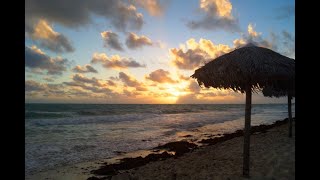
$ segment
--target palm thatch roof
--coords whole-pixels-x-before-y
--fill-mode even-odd
[[[192,77],[197,79],[199,85],[203,85],[206,87],[212,87],[220,89],[230,89],[244,93],[247,86],[250,85],[252,90],[262,89],[268,86],[274,89],[280,89],[284,82],[294,82],[295,74],[295,61],[292,59],[266,48],[256,46],[252,44],[246,46],[235,50],[229,53],[223,55],[213,60],[202,67],[196,70]]]
[[[295,90],[293,86],[292,89],[287,90],[285,89],[277,89],[270,87],[266,87],[264,88],[263,88],[262,92],[264,96],[269,97],[275,97],[280,98],[278,97],[287,96],[289,92],[291,96],[294,97],[295,97]]]

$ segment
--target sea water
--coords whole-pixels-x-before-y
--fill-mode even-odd
[[[61,166],[113,157],[117,155],[117,152],[130,152],[138,150],[149,149],[168,142],[182,140],[187,140],[196,141],[213,135],[233,132],[239,129],[243,129],[244,123],[244,114],[245,106],[242,104],[210,104],[192,105],[178,104],[162,105],[140,104],[25,104],[25,170],[26,174],[32,174],[41,171]],[[252,104],[252,125],[269,124],[288,117],[287,104]],[[295,113],[295,109],[293,104],[293,117]]]

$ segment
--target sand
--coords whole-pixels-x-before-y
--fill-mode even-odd
[[[188,180],[227,179],[246,179],[242,177],[242,159],[243,137],[237,137],[230,140],[213,145],[201,147],[179,157],[175,157],[164,160],[149,163],[143,166],[128,170],[120,171],[122,173],[108,178],[114,180],[126,180],[130,179],[145,180]],[[293,123],[293,138],[288,138],[288,124],[286,124],[271,128],[264,133],[259,132],[251,135],[250,164],[250,173],[251,179],[295,179],[295,123]],[[71,166],[62,167],[52,170],[39,173],[26,177],[26,179],[70,179],[85,180],[90,177],[100,177],[89,173],[92,170],[97,169],[102,161],[83,163]]]
[[[233,139],[214,145],[198,149],[191,153],[184,154],[184,155],[175,159],[169,159],[162,161],[152,162],[135,170],[130,170],[127,174],[117,175],[124,177],[121,179],[129,179],[128,176],[132,179],[146,180],[148,179],[152,180],[175,179],[179,180],[186,179],[194,180],[209,179],[246,179],[242,177],[242,157],[243,137],[238,137]],[[293,126],[293,138],[288,138],[288,125],[286,124],[271,129],[264,133],[255,134],[251,136],[250,163],[250,173],[251,179],[295,179],[295,126]],[[120,178],[114,177],[111,180]]]

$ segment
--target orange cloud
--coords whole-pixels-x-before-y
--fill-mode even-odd
[[[150,38],[147,37],[142,35],[140,36],[138,36],[138,35],[131,32],[130,32],[126,40],[126,44],[128,48],[133,49],[141,48],[143,46],[151,46],[153,44]]]
[[[88,78],[81,74],[76,74],[72,76],[72,80],[74,81],[68,82],[63,82],[63,85],[65,85],[69,87],[77,87],[82,89],[83,90],[90,91],[93,93],[92,96],[95,96],[95,93],[99,93],[112,95],[115,93],[110,89],[105,86],[109,83],[104,83],[104,82],[94,77],[90,78]]]
[[[248,28],[248,32],[249,36],[253,37],[257,37],[260,36],[261,33],[256,32],[254,29],[253,25],[250,23],[249,22]]]
[[[38,46],[32,45],[30,49],[39,54],[44,55],[45,55],[45,52],[44,52],[40,49],[36,47]]]
[[[49,24],[44,20],[39,20],[38,24],[36,25],[34,29],[34,33],[32,34],[34,38],[45,39],[52,39],[56,38],[59,34],[60,33],[55,32]]]
[[[247,42],[245,39],[241,38],[240,39],[236,39],[233,41],[234,47],[239,47],[244,45],[248,43]]]
[[[34,28],[32,33],[28,32],[27,34],[34,40],[36,40],[40,41],[41,45],[42,46],[54,52],[73,52],[74,50],[73,46],[72,46],[70,41],[63,35],[59,33],[54,31],[52,27],[48,24],[48,22],[42,19],[40,19],[38,23],[32,28]]]
[[[146,75],[146,79],[148,79],[155,82],[162,83],[174,83],[178,82],[174,80],[170,77],[170,72],[168,71],[166,71],[162,69],[157,69],[159,70],[156,70],[152,72],[147,76]]]
[[[196,49],[194,50],[190,49],[185,52],[181,49],[173,48],[171,50],[170,48],[170,53],[171,61],[174,65],[180,69],[188,70],[192,70],[200,66],[200,65],[205,63],[206,59],[208,59],[208,54],[204,51],[200,49]]]
[[[170,49],[170,55],[171,61],[173,65],[180,69],[191,70],[192,70],[199,67],[199,66],[204,65],[207,61],[217,57],[221,55],[231,51],[233,49],[226,45],[220,44],[216,45],[212,42],[209,40],[203,39],[201,38],[198,43],[194,40],[196,39],[190,38],[186,43],[186,45],[182,45],[182,47],[178,48],[174,48]]]
[[[239,32],[240,30],[238,19],[233,17],[232,14],[232,5],[230,1],[228,0],[200,0],[200,12],[204,12],[204,16],[201,18],[196,20],[190,21],[187,24],[188,27],[192,29],[199,29],[201,28],[206,30],[210,30],[223,29],[227,31],[235,32]]]
[[[195,93],[199,93],[201,89],[197,82],[195,81],[191,81],[187,89],[187,90],[192,92]]]
[[[227,53],[231,51],[231,49],[228,45],[220,44],[215,45],[212,41],[200,38],[199,43],[197,43],[194,39],[190,39],[186,42],[189,48],[190,47],[195,47],[203,50],[210,55],[210,58],[215,58],[223,54]]]
[[[231,14],[232,9],[232,5],[229,0],[201,0],[200,3],[200,8],[202,9],[209,14],[212,14],[212,16],[216,16],[228,18],[233,18]]]
[[[136,97],[137,96],[142,94],[138,92],[133,92],[126,89],[123,89],[123,94],[127,96],[128,97]]]
[[[94,53],[92,58],[91,63],[102,63],[103,67],[107,68],[118,69],[126,69],[130,67],[131,68],[145,67],[145,65],[141,64],[136,61],[127,59],[128,58],[121,57],[118,55],[114,55],[110,57],[109,57],[104,53]]]
[[[112,86],[116,86],[116,83],[111,80],[107,80],[107,85]]]
[[[72,69],[74,70],[72,71],[79,73],[87,73],[91,72],[94,73],[98,73],[96,69],[94,69],[91,65],[87,64],[83,67],[82,67],[79,65],[78,65]]]
[[[261,36],[262,33],[255,31],[254,26],[250,23],[249,22],[247,30],[247,34],[244,35],[240,38],[233,41],[234,47],[237,48],[247,44],[250,43],[254,44],[258,46],[265,47],[270,49],[277,50],[272,48],[276,45],[270,41],[266,39],[263,39]]]
[[[25,94],[27,97],[34,96],[65,96],[65,92],[62,84],[48,84],[40,83],[36,81],[32,80],[29,80],[25,81]]]
[[[237,93],[237,94],[228,93],[224,93],[220,92],[217,90],[213,91],[215,92],[199,93],[192,93],[181,96],[178,97],[176,101],[177,104],[210,104],[215,103],[213,104],[226,103],[242,103],[244,98],[242,94]]]
[[[181,75],[179,75],[179,79],[181,80],[185,80],[186,81],[191,80],[191,78],[187,76]]]
[[[25,92],[37,91],[44,90],[47,88],[46,86],[39,83],[33,80],[28,80],[26,81],[25,82]]]
[[[91,78],[91,79],[84,76],[85,75],[79,74],[74,74],[72,78],[75,82],[86,83],[90,84],[94,86],[102,86],[103,84],[103,83],[99,81],[99,80],[94,77]]]
[[[135,79],[134,77],[127,74],[123,72],[119,72],[119,78],[124,84],[125,85],[130,87],[134,87],[137,91],[146,91],[147,89],[144,85]]]
[[[147,10],[150,15],[155,16],[159,16],[163,14],[164,9],[163,7],[158,0],[133,0],[133,2],[137,4],[139,6]]]

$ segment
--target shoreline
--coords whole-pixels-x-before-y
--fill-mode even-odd
[[[137,157],[125,158],[120,159],[120,163],[110,164],[106,164],[95,170],[90,171],[93,175],[104,176],[108,179],[115,175],[119,174],[122,171],[140,167],[145,165],[151,162],[165,160],[171,158],[177,158],[182,155],[186,153],[192,152],[197,149],[200,148],[213,145],[227,141],[237,137],[243,137],[243,130],[238,130],[232,133],[227,133],[223,134],[219,137],[210,138],[206,139],[203,139],[198,142],[202,144],[202,146],[199,146],[194,143],[186,141],[179,141],[171,142],[152,148],[155,150],[164,150],[164,152],[160,154],[151,153],[145,157],[140,157],[142,156]],[[251,126],[251,135],[256,134],[265,133],[271,128],[287,124],[288,118],[276,121],[272,124],[268,125],[264,125],[264,124],[256,126]],[[295,120],[295,118],[292,119]]]
[[[26,176],[26,179],[92,179],[110,179],[113,177],[124,176],[135,169],[139,169],[141,167],[149,166],[149,164],[171,160],[176,160],[199,150],[205,149],[211,146],[215,146],[233,139],[241,137],[243,134],[242,130],[234,131],[236,132],[223,134],[217,137],[199,140],[198,140],[202,145],[198,145],[191,142],[182,141],[170,142],[152,149],[146,150],[142,150],[134,152],[122,154],[113,158],[111,158],[95,161],[81,163],[60,167],[50,170]],[[287,124],[287,117],[286,119],[277,121],[273,124],[267,125],[252,126],[252,130],[251,134],[256,135],[267,133],[269,129],[275,128]]]

